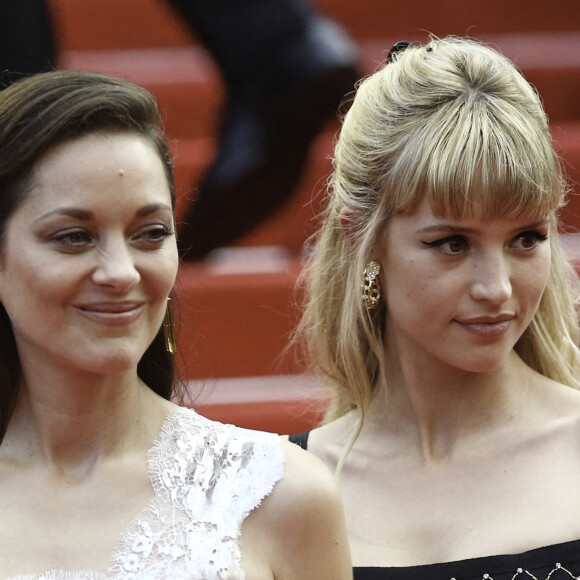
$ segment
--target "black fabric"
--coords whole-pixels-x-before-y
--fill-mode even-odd
[[[308,23],[312,16],[312,7],[304,0],[167,0],[172,4],[215,60],[230,87],[256,82],[263,84],[275,81],[280,64],[291,47],[304,36]]]
[[[302,449],[307,450],[307,444],[310,431],[308,431],[298,434],[293,434],[289,435],[289,441],[301,447]]]
[[[486,577],[495,580],[511,580],[515,578],[534,578],[538,580],[561,580],[580,577],[580,540],[539,548],[519,554],[502,555],[469,559],[455,562],[405,567],[354,567],[354,580],[481,580]]]
[[[1,87],[21,77],[47,70],[55,66],[55,51],[51,17],[47,3],[42,0],[0,0],[0,79]]]

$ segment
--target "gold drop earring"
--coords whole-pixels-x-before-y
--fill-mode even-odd
[[[365,266],[363,283],[361,286],[363,303],[367,311],[372,311],[378,306],[381,295],[381,289],[379,275],[381,266],[375,261],[371,261]]]
[[[168,297],[166,310],[163,321],[163,329],[164,333],[165,345],[167,352],[171,354],[175,354],[176,350],[176,343],[174,333],[174,328],[171,307],[171,299],[172,298]]]

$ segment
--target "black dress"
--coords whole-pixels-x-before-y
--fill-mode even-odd
[[[530,550],[523,553],[475,558],[455,562],[406,567],[389,567],[383,568],[361,567],[354,567],[354,580],[515,580],[567,580],[580,578],[580,540]]]
[[[580,540],[573,541],[539,548],[522,553],[481,557],[452,562],[404,567],[353,567],[354,580],[568,580],[573,579],[580,580]],[[308,432],[290,436],[290,440],[303,448],[307,449]]]

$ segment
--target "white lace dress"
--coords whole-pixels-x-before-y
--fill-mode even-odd
[[[238,541],[243,520],[270,492],[283,475],[284,455],[277,435],[250,431],[210,421],[185,408],[178,408],[166,418],[158,439],[149,452],[149,468],[155,495],[148,507],[129,525],[112,557],[110,570],[106,576],[97,572],[52,570],[39,575],[22,575],[5,580],[242,580],[245,576],[240,566],[241,556]]]

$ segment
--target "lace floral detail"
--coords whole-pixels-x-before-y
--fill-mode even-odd
[[[76,572],[67,572],[55,570],[51,570],[40,575],[20,575],[7,580],[106,580],[106,576],[102,574],[96,573],[90,571],[82,572],[84,571]]]
[[[284,455],[276,435],[255,433],[209,421],[187,409],[178,409],[167,418],[159,438],[148,454],[152,483],[156,493],[154,501],[141,517],[132,524],[124,536],[122,548],[114,555],[111,577],[116,580],[127,580],[147,578],[164,578],[170,568],[173,578],[190,578],[193,572],[198,580],[243,580],[244,576],[240,566],[241,557],[238,540],[243,520],[270,492],[283,473]]]
[[[148,508],[128,526],[112,558],[112,565],[108,576],[87,572],[48,572],[43,575],[17,576],[14,580],[245,580],[238,541],[243,520],[272,490],[284,473],[284,454],[277,435],[250,431],[210,421],[185,408],[178,408],[166,418],[159,437],[149,452],[149,469],[155,496]]]

